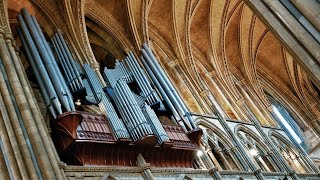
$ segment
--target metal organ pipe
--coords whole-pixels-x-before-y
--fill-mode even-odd
[[[57,75],[56,69],[53,64],[45,48],[45,47],[44,43],[40,40],[41,38],[35,27],[35,26],[32,21],[30,16],[26,10],[27,9],[22,9],[21,12],[27,23],[26,24],[29,30],[37,48],[43,61],[49,76],[56,91],[60,101],[63,106],[66,110],[66,111],[70,111],[74,110],[71,105],[74,102],[69,102],[69,98],[67,94],[66,89],[63,88],[67,86],[61,83],[65,82],[59,79],[59,75]],[[21,21],[23,21],[21,16],[19,14]]]
[[[182,117],[182,119],[185,125],[186,129],[191,130],[190,123],[186,121],[185,120],[183,117],[185,114],[185,112],[178,101],[174,95],[172,91],[169,87],[167,83],[165,81],[156,67],[152,62],[149,56],[143,48],[141,51],[143,55],[144,56],[146,61],[150,68],[153,72],[159,82],[163,88],[163,89],[170,99],[174,106],[177,110],[178,112]]]
[[[82,88],[83,86],[81,79],[81,77],[78,71],[77,70],[77,69],[72,56],[64,39],[60,31],[58,31],[57,34],[60,40],[61,41],[64,48],[71,63],[71,65],[73,69],[73,70],[75,73],[76,77],[75,77],[78,81],[80,85],[79,88]]]
[[[77,78],[76,73],[77,72],[79,72],[73,68],[72,65],[71,66],[73,60],[70,60],[68,57],[65,47],[63,46],[61,41],[58,35],[56,33],[53,38],[54,38],[58,48],[59,48],[62,56],[66,65],[69,70],[70,74],[72,78],[71,79],[74,84],[76,88],[77,89],[81,89],[83,87],[82,82],[80,83]]]
[[[55,50],[62,67],[62,68],[67,79],[67,83],[69,84],[72,89],[72,91],[76,91],[76,86],[73,80],[73,78],[71,74],[70,70],[67,64],[66,63],[62,53],[58,44],[56,41],[55,37],[52,37],[51,40],[53,46]]]
[[[163,70],[162,68],[156,59],[155,55],[153,53],[149,48],[145,42],[143,45],[143,47],[145,51],[148,55],[151,61],[159,72],[160,77],[162,77],[164,81],[172,92],[174,96],[175,96],[178,101],[178,102],[182,108],[184,112],[188,112],[188,110],[185,105],[181,99],[181,98],[175,90],[171,82],[168,78],[166,74]]]
[[[59,78],[62,82],[62,86],[63,85],[65,90],[66,90],[69,101],[69,105],[71,106],[71,109],[75,110],[74,104],[73,102],[71,93],[64,79],[56,62],[55,58],[51,49],[43,34],[38,22],[34,16],[30,16],[33,23],[41,38],[40,39],[43,43],[46,50],[46,51],[51,59],[51,63],[52,62],[55,69]]]
[[[170,140],[164,129],[155,113],[150,107],[149,105],[145,104],[145,105],[142,111],[144,114],[146,118],[149,122],[154,133],[155,131],[158,137],[158,143],[161,144],[164,142],[166,142],[170,141]]]
[[[129,53],[129,55],[126,60],[128,60],[125,62],[127,62],[130,68],[133,73],[135,78],[137,81],[140,88],[143,92],[143,93],[147,99],[148,100],[148,104],[151,105],[157,102],[161,102],[160,101],[159,97],[157,100],[156,98],[152,92],[153,91],[154,91],[150,86],[150,84],[148,87],[148,82],[150,81],[146,81],[143,77],[143,76],[139,70],[140,67],[136,66],[136,61],[134,57],[132,57],[132,53]]]
[[[151,79],[152,79],[160,93],[162,97],[166,103],[173,114],[174,118],[179,122],[181,121],[181,118],[175,108],[172,103],[163,89],[161,85],[153,73],[149,66],[145,61],[143,57],[141,55],[141,60],[149,75]],[[182,127],[185,129],[184,125],[182,123]]]
[[[38,71],[43,82],[47,92],[52,104],[56,111],[60,114],[62,113],[61,105],[59,101],[58,96],[53,86],[50,78],[45,68],[38,51],[37,50],[35,45],[29,32],[23,19],[21,15],[18,15],[17,19],[18,19],[21,30],[20,37],[21,39],[25,39],[25,44],[22,45],[26,48],[27,46],[29,50],[33,60],[35,61],[36,69],[35,67],[34,71]]]
[[[138,63],[138,62],[133,53],[130,50],[129,55],[132,59],[133,60],[132,62],[134,66],[135,66],[138,71],[140,75],[143,80],[142,80],[145,84],[147,88],[152,94],[157,101],[160,101],[160,99],[158,95],[153,88],[152,88],[150,83],[149,82],[148,84],[149,80],[146,75],[144,71],[142,69]]]
[[[141,78],[138,74],[137,70],[135,68],[132,64],[131,59],[132,58],[128,57],[126,59],[127,64],[128,63],[132,73],[133,73],[133,75],[138,84],[138,85],[142,91],[143,94],[146,98],[148,102],[148,104],[152,104],[154,102],[150,99],[149,92],[144,85],[144,84]]]
[[[31,52],[26,44],[28,44],[27,43],[21,32],[20,28],[18,28],[18,34],[20,38],[21,42],[24,46],[25,51],[27,59],[31,60],[30,61],[30,64],[32,68],[36,79],[38,83],[39,87],[44,99],[46,105],[53,116],[55,119],[57,116],[57,115],[54,108],[51,103],[50,98],[47,92],[45,85],[44,85],[41,77],[39,72],[38,71],[35,63],[33,58],[31,54]]]
[[[163,78],[164,82],[168,87],[177,101],[178,105],[179,103],[179,108],[183,108],[181,109],[183,113],[182,115],[187,117],[188,120],[191,125],[192,128],[197,128],[191,116],[189,111],[183,102],[181,98],[175,90],[175,89],[165,73],[152,52],[149,48],[145,42],[143,45],[142,53],[144,48],[145,52],[145,55],[148,55],[150,60],[150,63],[154,65],[156,71],[159,71],[159,78]]]

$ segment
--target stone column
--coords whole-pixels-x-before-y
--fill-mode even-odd
[[[314,0],[307,0],[309,1],[301,0],[290,0],[295,6],[295,7],[299,9],[299,10],[320,32],[320,14],[319,10],[320,8],[320,4]]]
[[[281,166],[277,164],[277,160],[275,160],[277,157],[276,158],[274,154],[271,150],[266,156],[269,161],[273,166],[276,171],[281,171],[279,172],[286,171],[281,167],[279,167]]]
[[[230,165],[225,157],[222,149],[220,148],[216,148],[215,151],[219,156],[221,158],[222,162],[227,169],[228,170],[232,170],[232,169]]]
[[[219,180],[223,179],[222,178],[219,172],[218,171],[217,167],[213,167],[215,168],[211,168],[209,171],[209,173],[215,178],[213,179]]]
[[[17,77],[19,80],[21,84],[22,90],[24,93],[28,107],[30,108],[30,112],[33,118],[36,127],[37,127],[39,134],[38,136],[40,137],[43,143],[44,147],[44,149],[48,155],[49,161],[58,179],[62,179],[63,178],[59,168],[57,164],[59,160],[59,158],[53,146],[51,137],[49,137],[49,133],[46,126],[42,116],[41,112],[37,103],[31,87],[27,79],[27,76],[24,69],[19,56],[18,55],[17,50],[16,52],[17,47],[15,47],[16,44],[12,34],[8,33],[7,35],[6,33],[6,44],[10,54],[12,61],[12,65],[16,71],[17,75]]]
[[[235,146],[234,148],[227,149],[226,152],[231,158],[237,167],[240,171],[245,170],[243,168],[236,157],[234,153],[235,149],[236,150]]]
[[[0,179],[13,179],[13,177],[9,175],[9,174],[5,160],[5,158],[8,158],[4,156],[3,152],[1,137],[0,139]]]
[[[11,152],[8,150],[12,148],[13,154],[6,154],[9,156],[10,166],[12,162],[12,172],[16,178],[21,176],[24,177],[28,177],[28,173],[32,177],[37,178],[36,172],[33,166],[33,162],[31,159],[31,155],[27,146],[27,143],[22,130],[18,117],[16,113],[15,100],[11,91],[14,88],[9,87],[8,77],[15,78],[13,72],[8,73],[5,71],[3,66],[7,66],[10,65],[10,56],[7,49],[4,38],[5,33],[3,29],[0,29],[0,49],[1,65],[0,82],[1,86],[0,88],[2,96],[0,98],[1,108],[1,112],[3,119],[4,126],[0,126],[5,128],[1,133],[8,133],[10,140],[11,147],[8,149],[6,151]],[[15,164],[19,167],[20,172],[16,172]],[[16,91],[21,92],[21,88],[15,88]],[[4,147],[6,147],[6,141],[2,141],[4,142]],[[26,167],[25,163],[30,165]],[[15,157],[10,157],[14,155]],[[11,159],[16,158],[16,160]],[[17,81],[17,78],[14,79]]]
[[[151,174],[150,165],[148,162],[147,164],[143,156],[141,155],[143,154],[139,154],[137,157],[137,162],[136,162],[139,167],[142,168],[142,172],[144,177],[144,179],[149,180],[153,180],[155,179],[152,173]]]
[[[207,152],[207,153],[209,157],[215,165],[217,167],[218,171],[219,171],[223,170],[220,165],[216,158],[215,157],[212,152],[212,151],[211,147]]]
[[[261,156],[262,155],[258,153],[255,158],[259,161],[266,170],[266,171],[271,172],[271,171],[264,161]]]

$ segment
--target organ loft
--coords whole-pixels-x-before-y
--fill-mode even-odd
[[[0,180],[68,179],[135,180],[207,180],[215,179],[236,180],[272,179],[313,180],[320,178],[320,0],[99,0],[0,0]]]

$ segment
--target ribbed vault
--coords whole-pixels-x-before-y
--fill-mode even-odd
[[[132,50],[138,55],[142,43],[148,42],[159,58],[160,62],[193,112],[213,113],[211,106],[204,97],[208,91],[214,95],[231,118],[246,118],[245,113],[241,113],[241,100],[245,98],[241,95],[235,85],[240,81],[244,82],[249,89],[251,99],[256,103],[257,111],[265,114],[270,105],[264,94],[264,90],[275,92],[288,104],[292,104],[292,108],[301,113],[305,121],[316,118],[319,113],[317,107],[312,105],[316,102],[316,88],[312,86],[308,76],[277,38],[242,0],[192,0],[188,1],[180,0],[121,0],[90,0],[72,1],[59,4],[55,1],[50,2],[37,0],[31,2],[27,1],[12,0],[8,1],[10,24],[15,36],[16,23],[15,16],[22,7],[26,7],[30,13],[36,16],[42,28],[50,36],[58,28],[65,32],[69,29],[67,36],[75,49],[82,49],[74,54],[81,62],[91,62],[92,53],[101,66],[109,58],[123,58],[128,51]],[[91,49],[84,48],[91,43]]]

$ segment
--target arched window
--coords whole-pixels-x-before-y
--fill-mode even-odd
[[[306,141],[302,134],[303,134],[301,130],[301,129],[296,122],[296,121],[291,114],[287,109],[287,108],[283,106],[280,102],[275,99],[269,94],[266,92],[265,92],[270,103],[271,103],[273,110],[272,114],[274,118],[275,119],[279,122],[278,123],[283,129],[290,137],[290,138],[298,144],[302,146],[307,152],[310,148],[306,143]]]

